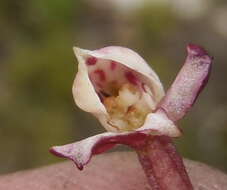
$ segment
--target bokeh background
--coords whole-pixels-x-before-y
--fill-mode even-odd
[[[176,141],[179,152],[185,157],[195,160],[201,161],[227,172],[227,89],[226,84],[227,60],[227,2],[223,0],[193,0],[187,1],[175,0],[59,0],[0,0],[0,170],[1,174],[18,170],[42,166],[62,160],[51,155],[48,151],[49,147],[75,141],[104,131],[97,121],[90,115],[81,111],[75,106],[71,92],[71,88],[76,70],[76,60],[71,49],[74,45],[88,49],[95,49],[110,45],[117,45],[130,47],[140,53],[152,66],[159,75],[166,89],[171,84],[184,61],[186,55],[185,48],[187,44],[191,42],[204,46],[215,59],[211,77],[208,85],[192,110],[179,124],[184,131],[184,136]]]

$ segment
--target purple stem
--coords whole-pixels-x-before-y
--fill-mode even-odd
[[[164,136],[156,136],[154,137],[150,137],[147,141],[144,146],[137,147],[137,153],[141,164],[144,170],[147,177],[149,183],[153,190],[193,190],[193,187],[191,183],[188,175],[185,169],[182,158],[177,152],[175,147],[170,137]]]

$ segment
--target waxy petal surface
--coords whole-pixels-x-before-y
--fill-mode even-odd
[[[167,92],[165,96],[159,105],[163,109],[164,109],[170,119],[175,122],[183,117],[187,112],[191,108],[199,94],[208,81],[209,75],[211,68],[212,63],[212,59],[203,48],[195,45],[188,45],[187,50],[188,55],[184,64],[182,68],[178,74],[175,80]]]

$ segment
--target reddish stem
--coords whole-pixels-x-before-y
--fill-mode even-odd
[[[146,143],[142,146],[137,147],[137,153],[140,161],[147,177],[149,183],[153,190],[193,190],[193,187],[188,176],[183,163],[181,156],[177,152],[175,147],[170,137],[164,136],[157,136],[155,137],[150,137]]]

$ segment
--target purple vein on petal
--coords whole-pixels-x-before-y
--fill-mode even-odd
[[[178,74],[175,80],[167,92],[166,96],[162,100],[159,105],[160,108],[164,109],[168,116],[172,121],[176,121],[182,118],[190,108],[191,108],[199,94],[206,84],[208,80],[211,67],[212,63],[212,59],[203,48],[192,44],[187,45],[187,57],[185,62],[182,68]]]

